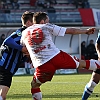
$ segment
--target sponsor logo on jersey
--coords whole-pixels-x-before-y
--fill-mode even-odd
[[[19,31],[17,31],[17,35],[20,36],[23,34]]]

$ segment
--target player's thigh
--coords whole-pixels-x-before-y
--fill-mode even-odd
[[[0,85],[9,87],[10,88],[12,80],[12,76],[13,77],[11,73],[10,72],[5,70],[5,69],[0,68]]]
[[[98,83],[100,80],[100,69],[98,69],[92,73],[92,75],[91,80],[95,82],[96,83]]]
[[[52,64],[50,61],[46,63],[42,65],[35,69],[35,71],[33,79],[36,83],[41,83],[39,84],[44,83],[48,81],[51,81],[54,74],[56,70],[53,64]]]
[[[0,95],[4,98],[6,98],[6,96],[9,90],[9,87],[2,85],[0,85]]]
[[[54,68],[59,69],[77,69],[75,68],[79,66],[79,61],[76,61],[78,60],[74,57],[70,55],[65,52],[61,51],[59,54],[54,57],[51,61],[54,65],[55,66],[57,66]]]

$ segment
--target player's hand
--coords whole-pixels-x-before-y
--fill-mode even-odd
[[[88,30],[87,28],[86,34],[91,35],[89,34],[94,34],[95,30],[95,28],[89,28]]]
[[[24,46],[23,45],[22,51],[25,55],[29,55],[27,48]]]

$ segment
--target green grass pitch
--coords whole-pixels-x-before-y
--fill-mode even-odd
[[[81,100],[82,92],[83,94],[84,87],[89,80],[90,80],[91,74],[74,74],[70,75],[54,75],[54,76],[51,82],[48,82],[44,84],[41,86],[41,90],[43,95],[43,99],[41,100]],[[31,81],[33,76],[14,76],[13,78],[12,85],[9,91],[7,96],[7,100],[32,100],[31,94],[30,91],[31,86],[30,85]],[[98,84],[95,88],[94,92],[88,100],[100,100],[100,84]]]

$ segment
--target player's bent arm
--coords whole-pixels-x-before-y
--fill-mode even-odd
[[[87,35],[92,34],[93,34],[95,30],[95,28],[83,29],[78,28],[80,29],[77,28],[67,28],[65,34],[71,34],[75,35],[78,34],[89,34]]]
[[[4,41],[4,45],[6,45],[12,48],[17,49],[21,51],[23,46],[20,45],[15,42],[13,38],[10,37],[10,38],[5,39]]]

